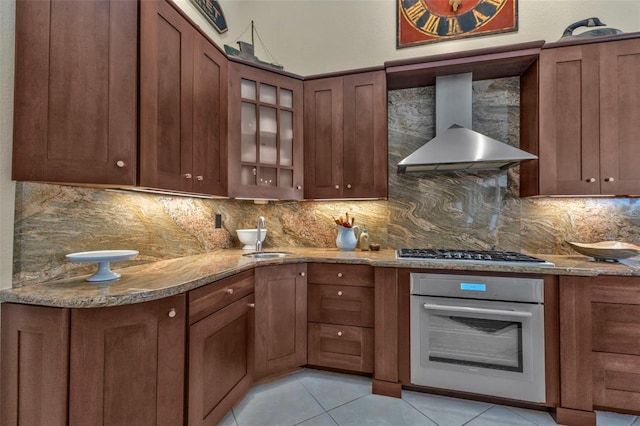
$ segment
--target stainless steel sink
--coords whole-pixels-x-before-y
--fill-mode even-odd
[[[276,258],[289,256],[293,254],[294,253],[288,252],[254,252],[250,253],[246,253],[242,255],[244,256],[254,258],[262,259],[267,258]]]

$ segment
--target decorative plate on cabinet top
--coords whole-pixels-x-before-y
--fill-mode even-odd
[[[581,254],[592,257],[597,261],[616,261],[640,255],[640,247],[629,243],[613,241],[605,241],[593,243],[579,243],[566,241],[574,250]]]
[[[93,282],[99,282],[115,280],[115,279],[120,278],[121,274],[114,272],[110,270],[110,262],[128,260],[136,256],[139,252],[136,250],[103,250],[99,251],[91,251],[68,254],[66,256],[72,263],[98,263],[98,271],[86,279],[86,281]]]

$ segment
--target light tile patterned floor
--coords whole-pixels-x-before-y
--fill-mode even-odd
[[[305,369],[282,379],[270,383],[255,386],[250,392],[221,422],[221,426],[306,426],[389,425],[394,426],[413,425],[438,426],[543,426],[556,424],[550,415],[543,412],[407,391],[403,391],[401,399],[385,397],[371,394],[371,380],[367,378],[309,369]],[[640,426],[640,420],[634,416],[597,412],[597,426]]]

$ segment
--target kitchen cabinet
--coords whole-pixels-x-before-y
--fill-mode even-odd
[[[12,179],[20,181],[37,181],[90,184],[135,185],[137,173],[137,62],[138,4],[136,0],[112,1],[102,0],[86,2],[50,0],[40,1],[20,1],[16,1],[16,42],[13,157]]]
[[[290,264],[261,267],[257,267],[255,273],[255,321],[256,325],[255,338],[255,374],[257,378],[288,371],[307,364],[307,291],[306,264]]]
[[[595,424],[594,408],[613,411],[628,411],[638,414],[640,405],[640,390],[637,379],[640,373],[640,279],[636,277],[607,276],[587,277],[561,276],[560,281],[560,306],[561,400],[562,414],[567,418],[557,418],[558,423],[579,425]]]
[[[189,292],[188,394],[188,425],[216,425],[232,407],[236,403],[247,393],[253,383],[254,353],[254,271],[248,271]]]
[[[308,364],[357,372],[372,373],[374,358],[374,279],[373,268],[368,265],[332,265],[311,263],[307,265],[308,271]]]
[[[227,60],[224,54],[195,29],[193,25],[166,1],[141,1],[141,47],[140,69],[142,78],[140,84],[140,185],[146,187],[227,196]]]
[[[387,198],[387,125],[386,80],[384,70],[333,77],[305,80],[304,87],[305,175],[305,199],[364,198]]]
[[[69,310],[59,308],[3,303],[1,309],[1,354],[2,364],[0,388],[0,425],[41,425],[60,426],[68,424],[69,323]]]
[[[265,70],[236,62],[230,62],[229,81],[229,196],[237,198],[264,199],[303,199],[303,174],[302,81],[293,76]]]
[[[539,155],[539,160],[521,168],[521,195],[632,195],[640,193],[640,170],[634,160],[640,156],[640,147],[636,142],[640,127],[640,77],[637,71],[640,66],[640,37],[599,42],[556,47],[549,45],[541,52],[539,62],[524,74],[521,89],[523,124],[521,148]]]
[[[139,304],[112,307],[71,310],[69,380],[69,425],[120,424],[151,425],[175,425],[183,423],[184,388],[184,367],[186,308],[185,295],[179,295]]]
[[[71,425],[107,424],[165,425],[182,424],[183,413],[184,373],[185,296],[175,296],[141,304],[103,308],[72,309],[10,304],[2,304],[2,425],[26,424]]]

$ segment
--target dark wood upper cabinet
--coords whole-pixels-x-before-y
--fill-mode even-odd
[[[137,58],[138,5],[135,0],[112,1],[102,0],[84,2],[56,0],[46,1],[20,1],[16,1],[16,39],[13,160],[12,179],[22,181],[41,181],[67,183],[135,185],[137,173]]]
[[[381,70],[305,81],[305,198],[312,199],[359,198],[385,198],[387,194],[387,115],[386,80],[385,73]]]
[[[141,2],[141,70],[140,99],[141,103],[140,120],[140,186],[225,196],[227,187],[226,150],[227,58],[203,36],[173,7],[166,1]]]
[[[265,70],[236,62],[230,62],[229,83],[229,196],[237,198],[270,199],[303,199],[303,133],[302,120],[303,106],[302,81],[294,77]]]
[[[522,98],[523,130],[520,147],[538,155],[540,159],[521,169],[521,195],[640,195],[640,170],[634,160],[640,156],[640,146],[637,142],[637,136],[640,132],[640,38],[548,48],[541,51],[539,62],[523,75]]]

